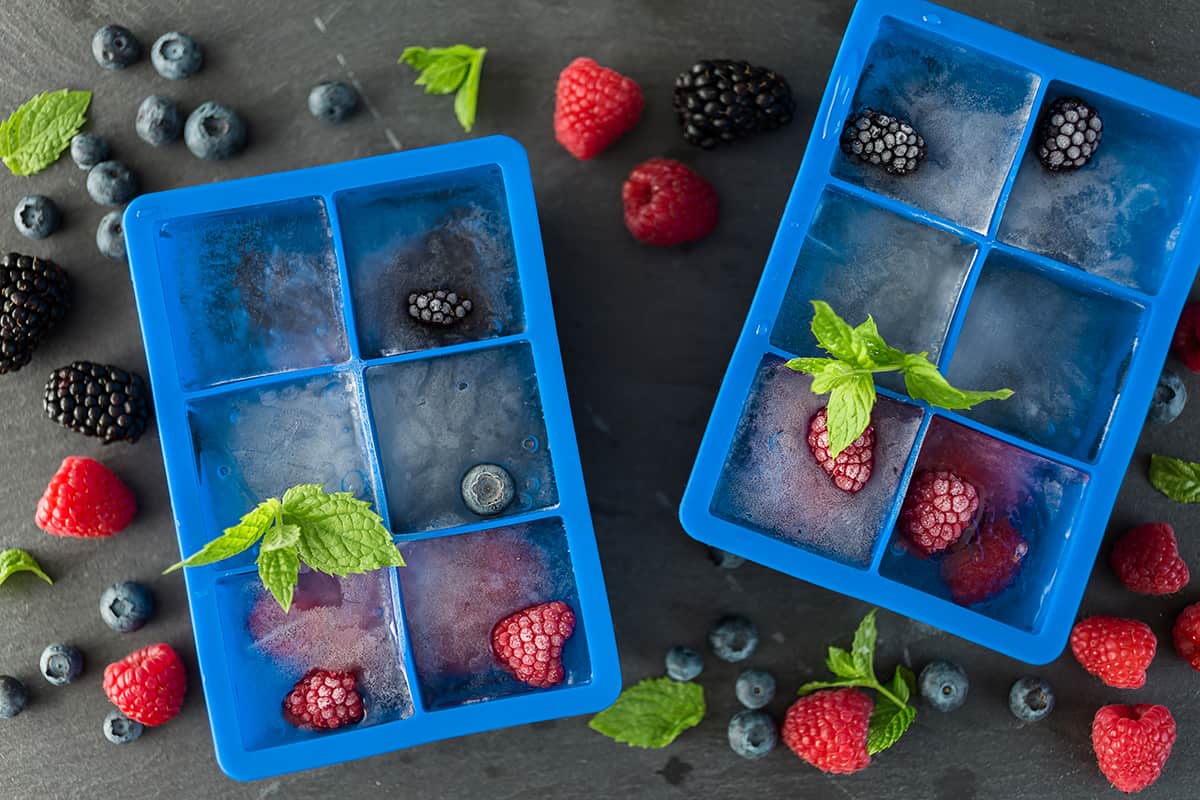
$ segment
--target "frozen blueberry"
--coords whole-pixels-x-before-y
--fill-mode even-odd
[[[461,494],[464,502],[471,511],[482,516],[490,516],[501,513],[513,500],[515,493],[515,484],[509,472],[501,466],[493,464],[480,464],[471,468],[461,481]]]
[[[154,614],[155,602],[153,594],[144,585],[129,581],[111,584],[103,591],[100,602],[100,613],[105,623],[115,631],[125,633],[136,631],[144,626]]]
[[[918,682],[921,695],[936,709],[943,712],[954,711],[963,705],[967,697],[969,685],[967,675],[958,665],[944,661],[935,661],[927,664],[920,674]]]
[[[120,25],[107,25],[96,31],[92,39],[92,52],[99,65],[110,70],[120,70],[137,61],[141,55],[141,44],[132,32]]]
[[[123,163],[113,160],[98,163],[89,171],[86,182],[87,191],[92,200],[100,205],[115,206],[121,205],[132,199],[138,192],[139,186],[137,178]]]
[[[709,633],[709,643],[717,657],[728,662],[740,662],[752,655],[757,646],[759,637],[757,629],[754,624],[744,617],[735,615],[722,618]]]
[[[745,563],[745,559],[735,554],[713,547],[709,547],[708,550],[710,558],[716,566],[725,569],[734,569],[741,566]]]
[[[107,139],[97,134],[84,132],[76,135],[72,139],[70,145],[71,158],[80,169],[89,170],[97,164],[107,159],[110,151]]]
[[[692,649],[678,645],[670,648],[666,653],[665,662],[667,675],[677,681],[689,681],[699,676],[703,670],[703,660],[701,655]]]
[[[210,101],[201,104],[188,116],[184,130],[185,143],[190,151],[197,157],[203,159],[223,159],[236,155],[244,146],[246,138],[246,125],[237,112],[227,106]]]
[[[728,726],[728,738],[731,749],[740,756],[747,759],[758,759],[764,757],[776,746],[778,738],[778,729],[773,719],[765,712],[754,710],[745,710],[733,715]]]
[[[1167,424],[1175,420],[1181,413],[1187,401],[1187,389],[1178,373],[1170,368],[1164,368],[1159,378],[1147,416],[1147,422],[1155,424]]]
[[[182,133],[183,121],[175,101],[170,98],[158,95],[152,95],[145,98],[140,105],[136,116],[135,129],[138,136],[144,141],[154,146],[161,146],[177,140]]]
[[[61,216],[58,208],[50,198],[42,195],[30,195],[21,198],[14,210],[14,222],[19,233],[31,239],[43,239],[50,235],[59,227]]]
[[[6,675],[0,675],[0,719],[6,719],[14,717],[20,713],[26,706],[28,699],[27,691],[23,683],[14,677]]]
[[[83,654],[73,646],[55,643],[46,647],[41,654],[39,663],[41,673],[46,680],[53,685],[60,686],[69,684],[83,672]]]
[[[174,80],[184,79],[198,72],[203,64],[203,51],[200,45],[189,35],[179,32],[169,32],[159,37],[152,45],[150,55],[153,66],[162,77]]]
[[[319,84],[312,89],[308,97],[308,109],[313,116],[328,123],[339,123],[349,117],[357,110],[359,99],[357,91],[349,84],[342,82],[327,82]]]
[[[99,223],[96,234],[96,244],[100,253],[112,259],[122,261],[126,259],[125,239],[123,233],[123,213],[120,209],[107,212]]]
[[[749,709],[759,709],[768,704],[774,697],[776,686],[775,678],[768,672],[761,670],[747,670],[738,677],[735,684],[735,693],[738,700]]]
[[[114,709],[106,716],[103,725],[104,736],[111,742],[118,745],[131,743],[140,737],[144,729],[143,724],[132,720],[125,716],[121,711]]]
[[[1026,722],[1036,722],[1050,714],[1054,707],[1055,701],[1052,689],[1046,681],[1038,677],[1026,676],[1015,682],[1011,688],[1009,696],[1009,706],[1016,719]]]

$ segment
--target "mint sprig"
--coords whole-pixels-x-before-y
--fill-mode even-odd
[[[1192,462],[1156,454],[1152,454],[1149,472],[1149,479],[1154,488],[1172,500],[1183,503],[1200,503],[1200,463]]]
[[[53,581],[41,567],[32,555],[22,549],[12,548],[0,551],[0,586],[4,583],[9,577],[18,572],[26,571],[34,574],[52,586]]]
[[[873,374],[901,371],[910,397],[946,409],[967,409],[985,400],[1006,399],[1014,393],[1009,389],[986,391],[963,390],[953,387],[930,361],[926,352],[911,354],[886,345],[871,315],[857,327],[852,327],[833,311],[827,302],[815,300],[811,328],[819,346],[832,357],[793,358],[785,364],[790,368],[813,376],[812,393],[830,395],[827,410],[831,457],[835,458],[861,435],[869,425],[876,396]]]
[[[33,175],[51,165],[69,145],[71,139],[83,126],[92,94],[90,91],[62,90],[38,94],[19,107],[0,125],[0,157],[14,175]]]
[[[707,711],[703,688],[694,682],[679,682],[667,677],[647,679],[624,690],[612,706],[594,716],[588,723],[592,729],[619,742],[642,748],[661,748],[670,744],[684,731],[699,724]]]
[[[821,689],[855,687],[874,690],[887,703],[877,702],[870,720],[867,743],[868,754],[873,755],[892,746],[914,721],[917,711],[908,701],[915,686],[915,677],[911,670],[902,664],[897,666],[891,680],[884,684],[877,679],[873,666],[877,632],[875,618],[878,609],[872,609],[863,619],[856,630],[850,652],[830,645],[825,663],[837,680],[809,682],[800,687],[797,694],[804,695]]]
[[[301,562],[312,569],[336,576],[365,573],[385,567],[403,567],[405,563],[380,517],[363,501],[346,492],[326,493],[320,485],[304,484],[289,489],[282,498],[269,498],[242,517],[241,521],[188,558],[168,568],[164,574],[180,568],[211,564],[238,554],[262,541],[256,562],[261,580],[285,612],[289,612]]]
[[[470,132],[475,120],[482,65],[487,49],[458,44],[450,47],[440,48],[407,47],[402,54],[398,62],[407,64],[420,73],[414,84],[425,87],[426,94],[455,94],[454,110],[460,124],[466,132]]]

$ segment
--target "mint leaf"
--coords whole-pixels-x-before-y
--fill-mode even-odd
[[[47,583],[53,585],[53,580],[43,570],[33,556],[24,550],[13,548],[0,551],[0,586],[15,573],[24,571],[31,572],[39,577]]]
[[[62,90],[38,94],[22,105],[0,124],[0,157],[14,175],[30,175],[41,171],[52,164],[69,145],[71,139],[83,126],[92,94],[88,91]]]
[[[827,408],[827,422],[830,440],[829,444],[830,456],[836,459],[839,454],[862,434],[870,424],[872,410],[876,399],[875,383],[868,373],[843,380],[832,387]]]
[[[870,372],[856,368],[841,361],[831,359],[819,372],[813,374],[813,381],[811,389],[814,394],[825,394],[831,392],[833,388],[847,381],[852,381],[864,376],[870,379]]]
[[[474,123],[483,61],[486,54],[486,48],[476,48],[460,44],[445,48],[407,47],[398,60],[419,72],[415,84],[425,88],[426,93],[442,95],[456,93],[454,107],[458,121],[465,131],[470,132]]]
[[[588,723],[592,729],[619,742],[642,748],[659,748],[667,746],[684,731],[699,724],[706,712],[703,687],[693,682],[678,682],[666,677],[645,680],[624,690],[612,706],[594,716]]]
[[[1172,500],[1183,503],[1200,503],[1200,463],[1186,461],[1152,453],[1149,474],[1149,479],[1154,488]]]
[[[472,61],[466,79],[456,94],[454,106],[456,116],[461,126],[469,133],[472,129],[475,119],[483,61],[486,53],[486,48],[479,48],[476,56]]]
[[[952,409],[968,409],[981,402],[989,400],[1002,400],[1012,396],[1013,392],[1009,389],[986,391],[963,390],[953,387],[931,362],[924,355],[914,354],[905,357],[903,366],[906,390],[913,398],[923,400],[941,408]]]
[[[826,664],[832,673],[840,678],[848,678],[857,677],[861,674],[850,653],[840,648],[829,646]]]
[[[810,358],[794,358],[786,362],[785,366],[795,371],[801,372],[815,376],[821,373],[827,368],[833,365],[837,365],[843,363],[835,359],[829,358],[808,357]]]
[[[388,566],[404,566],[404,562],[381,518],[366,503],[347,492],[328,494],[318,491],[314,494],[309,486],[299,490],[285,495],[283,507],[286,521],[300,527],[298,546],[300,558],[311,568],[336,576],[366,572]]]
[[[833,357],[854,367],[869,368],[874,366],[865,343],[856,334],[853,328],[834,312],[830,305],[823,301],[816,300],[811,302],[814,309],[814,314],[811,324],[811,330],[820,347],[830,353]]]
[[[888,346],[882,338],[873,317],[869,315],[865,321],[853,329],[854,333],[865,347],[872,361],[881,368],[898,368],[902,366],[906,354],[902,351]]]
[[[298,575],[300,563],[296,547],[292,545],[281,545],[278,536],[273,542],[270,535],[281,529],[273,528],[264,541],[256,561],[261,582],[275,598],[286,614],[290,609],[295,587],[298,582]],[[296,537],[299,538],[299,529],[295,526],[284,526],[284,528],[294,528]]]
[[[192,567],[218,562],[238,554],[253,546],[268,530],[276,520],[281,508],[280,500],[273,498],[269,498],[242,517],[238,525],[226,529],[222,536],[212,540],[191,556],[167,568],[163,574],[167,574],[183,567]]]
[[[915,686],[915,676],[909,668],[901,664],[897,666],[892,679],[889,683],[886,688],[902,702],[907,703]]]
[[[851,652],[855,666],[860,674],[874,676],[873,662],[875,646],[877,640],[876,609],[872,609],[861,621],[853,637]]]
[[[301,530],[298,525],[286,524],[285,525],[272,527],[263,538],[260,552],[265,551],[296,548],[299,542]]]
[[[892,746],[908,728],[916,717],[916,709],[911,706],[888,705],[877,705],[870,718],[867,741],[867,750],[870,755],[874,755]]]

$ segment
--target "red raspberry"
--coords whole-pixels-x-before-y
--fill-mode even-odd
[[[973,485],[951,471],[923,471],[916,475],[909,489],[902,508],[900,519],[901,530],[923,554],[928,555],[945,549],[958,540],[969,524],[979,505],[978,493]]]
[[[1200,372],[1200,302],[1192,302],[1185,306],[1178,322],[1172,342],[1172,350],[1183,362],[1188,369],[1194,372]]]
[[[782,728],[782,739],[796,755],[824,772],[840,774],[851,774],[867,767],[871,761],[866,746],[869,723],[874,704],[870,696],[858,689],[846,688],[818,691],[797,700],[788,710]]]
[[[64,460],[48,485],[38,505],[35,519],[38,526],[48,533],[61,536],[84,537],[105,537],[113,535],[128,526],[137,511],[136,500],[131,490],[112,472],[102,464],[90,458],[71,456]]]
[[[1200,603],[1195,603],[1186,607],[1177,618],[1173,628],[1173,639],[1176,650],[1180,656],[1189,662],[1193,669],[1200,670]]]
[[[1100,678],[1106,685],[1116,688],[1136,689],[1142,687],[1146,680],[1145,672],[1156,652],[1157,642],[1152,630],[1144,622],[1107,616],[1094,616],[1076,623],[1069,638],[1073,654],[1085,670]]]
[[[861,490],[869,479],[872,473],[875,438],[875,428],[870,424],[863,433],[834,459],[830,457],[829,443],[830,439],[827,424],[827,408],[821,408],[810,421],[807,442],[814,457],[840,490],[853,494]]]
[[[563,645],[572,635],[575,624],[575,616],[571,608],[560,600],[528,607],[507,617],[494,626],[491,637],[493,653],[499,662],[519,680],[531,686],[545,688],[557,685],[564,680],[564,671],[561,659]]]
[[[558,79],[554,123],[556,138],[574,157],[584,160],[593,158],[634,127],[640,118],[644,103],[641,89],[635,81],[600,65],[590,58],[577,58],[563,70]]]
[[[286,720],[296,727],[320,730],[330,730],[361,721],[365,712],[362,700],[356,689],[356,677],[352,672],[321,669],[312,669],[295,684],[283,701],[283,713]]]
[[[956,603],[966,605],[983,602],[1002,592],[1012,584],[1029,549],[1028,544],[1004,517],[983,524],[977,535],[948,552],[941,563],[941,573]]]
[[[682,163],[671,159],[655,158],[636,166],[623,186],[623,199],[625,224],[635,238],[644,243],[659,246],[672,246],[700,239],[708,235],[717,224],[718,202],[716,192],[709,183]]]
[[[1114,571],[1125,586],[1135,592],[1153,595],[1172,594],[1182,589],[1190,579],[1188,567],[1179,554],[1175,533],[1170,525],[1165,523],[1148,523],[1134,528],[1124,533],[1114,546],[1110,558],[1110,563]]]
[[[180,711],[186,688],[186,673],[180,658],[168,644],[158,643],[142,648],[107,666],[104,673],[103,685],[105,693],[118,709],[128,717],[147,726],[155,726],[173,719]]]
[[[1100,708],[1095,715],[1092,727],[1092,743],[1100,770],[1115,788],[1127,793],[1137,792],[1153,784],[1159,777],[1169,756],[1176,739],[1176,724],[1169,710],[1161,705],[1140,704],[1136,705],[1111,705]]]

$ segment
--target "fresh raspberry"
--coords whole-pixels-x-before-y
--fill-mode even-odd
[[[639,120],[644,106],[642,91],[637,83],[613,70],[602,66],[590,58],[577,58],[560,73],[557,86],[554,123],[556,138],[572,155],[582,160],[593,158],[634,127]]]
[[[494,626],[491,637],[493,653],[499,662],[519,680],[531,686],[545,688],[557,685],[564,680],[564,670],[561,658],[563,646],[574,630],[575,616],[571,608],[560,600],[528,607],[507,617]]]
[[[1029,549],[1028,544],[1004,517],[982,524],[976,536],[961,542],[946,554],[941,565],[941,573],[956,603],[967,605],[986,601],[1008,588],[1013,582]]]
[[[1100,770],[1115,788],[1127,793],[1137,792],[1153,784],[1159,777],[1169,756],[1176,739],[1176,724],[1169,710],[1161,705],[1139,704],[1135,705],[1111,705],[1100,708],[1095,714],[1092,727],[1092,743]]]
[[[1200,372],[1200,301],[1187,304],[1184,308],[1177,325],[1172,342],[1172,350],[1183,362],[1188,369],[1194,372]]]
[[[286,720],[296,727],[324,730],[330,730],[361,721],[365,714],[362,700],[356,689],[357,679],[352,672],[321,669],[312,669],[295,684],[283,701],[283,713]]]
[[[700,239],[708,235],[717,224],[718,202],[716,192],[709,183],[682,163],[671,159],[655,158],[636,166],[622,187],[625,224],[635,238],[644,243],[659,246],[672,246]]]
[[[1200,603],[1195,603],[1185,608],[1176,619],[1173,628],[1173,639],[1176,650],[1180,656],[1189,662],[1193,669],[1200,670]]]
[[[866,768],[871,761],[866,746],[870,718],[874,704],[870,696],[858,689],[846,688],[818,691],[800,698],[788,710],[782,728],[782,739],[796,755],[821,770],[829,773],[850,774]]]
[[[928,555],[945,549],[957,541],[969,524],[979,505],[978,493],[973,485],[952,472],[942,471],[924,471],[916,475],[909,489],[902,508],[900,519],[901,529],[908,538],[923,554]]]
[[[1070,635],[1070,644],[1073,654],[1085,670],[1100,678],[1106,685],[1116,688],[1136,689],[1142,687],[1146,680],[1145,672],[1156,652],[1157,641],[1150,627],[1141,621],[1105,616],[1094,616],[1077,622]]]
[[[38,505],[35,519],[38,526],[48,533],[61,536],[84,537],[107,537],[119,532],[131,522],[137,511],[136,500],[131,490],[112,472],[101,463],[90,458],[71,456],[64,460],[48,485]]]
[[[1179,554],[1175,533],[1172,527],[1165,523],[1149,523],[1134,528],[1124,533],[1114,546],[1110,558],[1110,563],[1114,571],[1125,586],[1135,592],[1152,595],[1172,594],[1182,589],[1190,579],[1188,567]]]
[[[863,433],[834,459],[830,456],[827,408],[821,408],[810,421],[807,442],[814,457],[840,490],[853,494],[861,490],[871,476],[874,456],[875,430],[873,425],[869,425]]]
[[[110,664],[105,669],[103,683],[105,693],[118,709],[128,717],[147,726],[156,726],[171,720],[180,711],[186,688],[186,673],[180,658],[168,644],[157,643],[133,652],[121,660]]]

